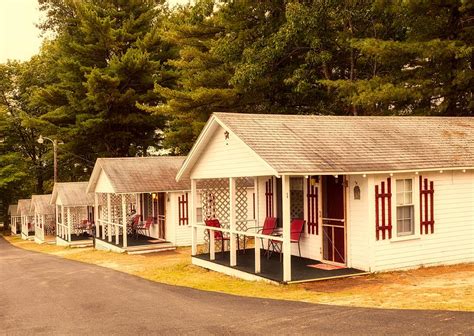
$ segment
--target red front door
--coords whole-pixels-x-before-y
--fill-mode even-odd
[[[322,197],[323,213],[323,221],[322,225],[323,237],[323,259],[328,261],[340,263],[345,263],[345,237],[344,184],[344,177],[340,176],[336,177],[332,176],[323,176],[322,182],[323,199]]]

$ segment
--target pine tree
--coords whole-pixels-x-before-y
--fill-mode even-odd
[[[50,124],[50,133],[64,142],[63,151],[69,157],[70,167],[63,167],[73,175],[80,173],[73,166],[86,167],[99,156],[123,156],[146,155],[151,146],[160,148],[160,131],[165,125],[165,119],[138,109],[137,104],[158,105],[163,98],[152,90],[157,82],[165,87],[172,84],[174,78],[164,63],[174,54],[171,46],[160,38],[160,25],[167,11],[162,1],[135,0],[131,1],[119,0],[58,1],[54,0],[41,0],[41,8],[47,12],[47,20],[40,26],[47,31],[53,31],[56,35],[46,54],[48,67],[53,82],[35,91],[33,102],[40,108],[49,110],[40,119]],[[66,18],[62,13],[71,13]]]
[[[194,4],[178,8],[169,19],[165,28],[165,39],[179,48],[179,57],[168,62],[179,78],[175,87],[165,87],[158,85],[156,91],[166,98],[166,103],[155,106],[141,106],[147,110],[171,119],[165,134],[165,145],[177,154],[184,154],[188,152],[210,114],[216,111],[253,111],[261,109],[265,94],[257,91],[245,92],[232,83],[232,77],[246,47],[271,32],[279,10],[283,5],[283,1],[271,0],[253,2],[233,1],[199,0]]]

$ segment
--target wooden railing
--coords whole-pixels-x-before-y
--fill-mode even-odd
[[[56,222],[56,235],[60,238],[65,240],[69,242],[71,242],[71,228],[66,224],[61,223],[63,222],[57,221]]]
[[[104,241],[106,240],[111,243],[113,242],[115,236],[115,244],[119,246],[120,240],[120,234],[122,231],[123,243],[123,247],[127,247],[127,238],[126,229],[123,224],[119,223],[111,222],[102,219],[98,219],[97,222],[98,224],[97,229],[99,233],[99,237],[101,237]]]

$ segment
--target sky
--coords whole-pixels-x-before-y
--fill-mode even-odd
[[[24,61],[28,60],[34,55],[38,53],[41,45],[42,39],[40,36],[40,32],[35,26],[41,19],[41,13],[38,5],[37,0],[0,0],[0,63],[4,63],[9,59],[14,59]],[[169,0],[170,4],[174,5],[178,3],[187,3],[189,0]]]

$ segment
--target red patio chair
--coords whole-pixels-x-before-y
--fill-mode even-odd
[[[136,234],[137,238],[138,236],[139,232],[140,233],[149,237],[151,236],[150,232],[150,228],[153,223],[153,217],[148,217],[145,222],[140,224],[140,223],[135,226]],[[140,217],[138,216],[133,219],[136,220],[134,219]]]
[[[298,245],[299,255],[301,258],[300,240],[303,232],[305,221],[306,220],[300,219],[292,219],[290,226],[290,243],[297,243]],[[270,244],[272,245],[273,249],[274,250],[280,253],[280,261],[282,257],[282,246],[283,242],[274,240],[270,240]]]
[[[209,231],[213,231],[215,241],[220,241],[221,243],[221,249],[222,255],[224,258],[224,247],[225,241],[230,241],[230,237],[225,237],[221,231],[207,230]],[[206,226],[221,228],[221,225],[218,219],[206,219],[205,222]],[[209,252],[210,250],[210,238],[209,240]],[[209,232],[210,236],[211,232]]]
[[[276,228],[277,222],[277,218],[275,217],[266,217],[262,228],[258,227],[251,227],[247,228],[247,231],[251,229],[260,229],[256,231],[256,232],[260,234],[267,235],[273,235]],[[262,249],[264,249],[263,238],[260,238]],[[244,241],[244,250],[245,252],[246,244],[246,238]],[[268,242],[267,246],[267,250],[268,252],[270,242]]]

